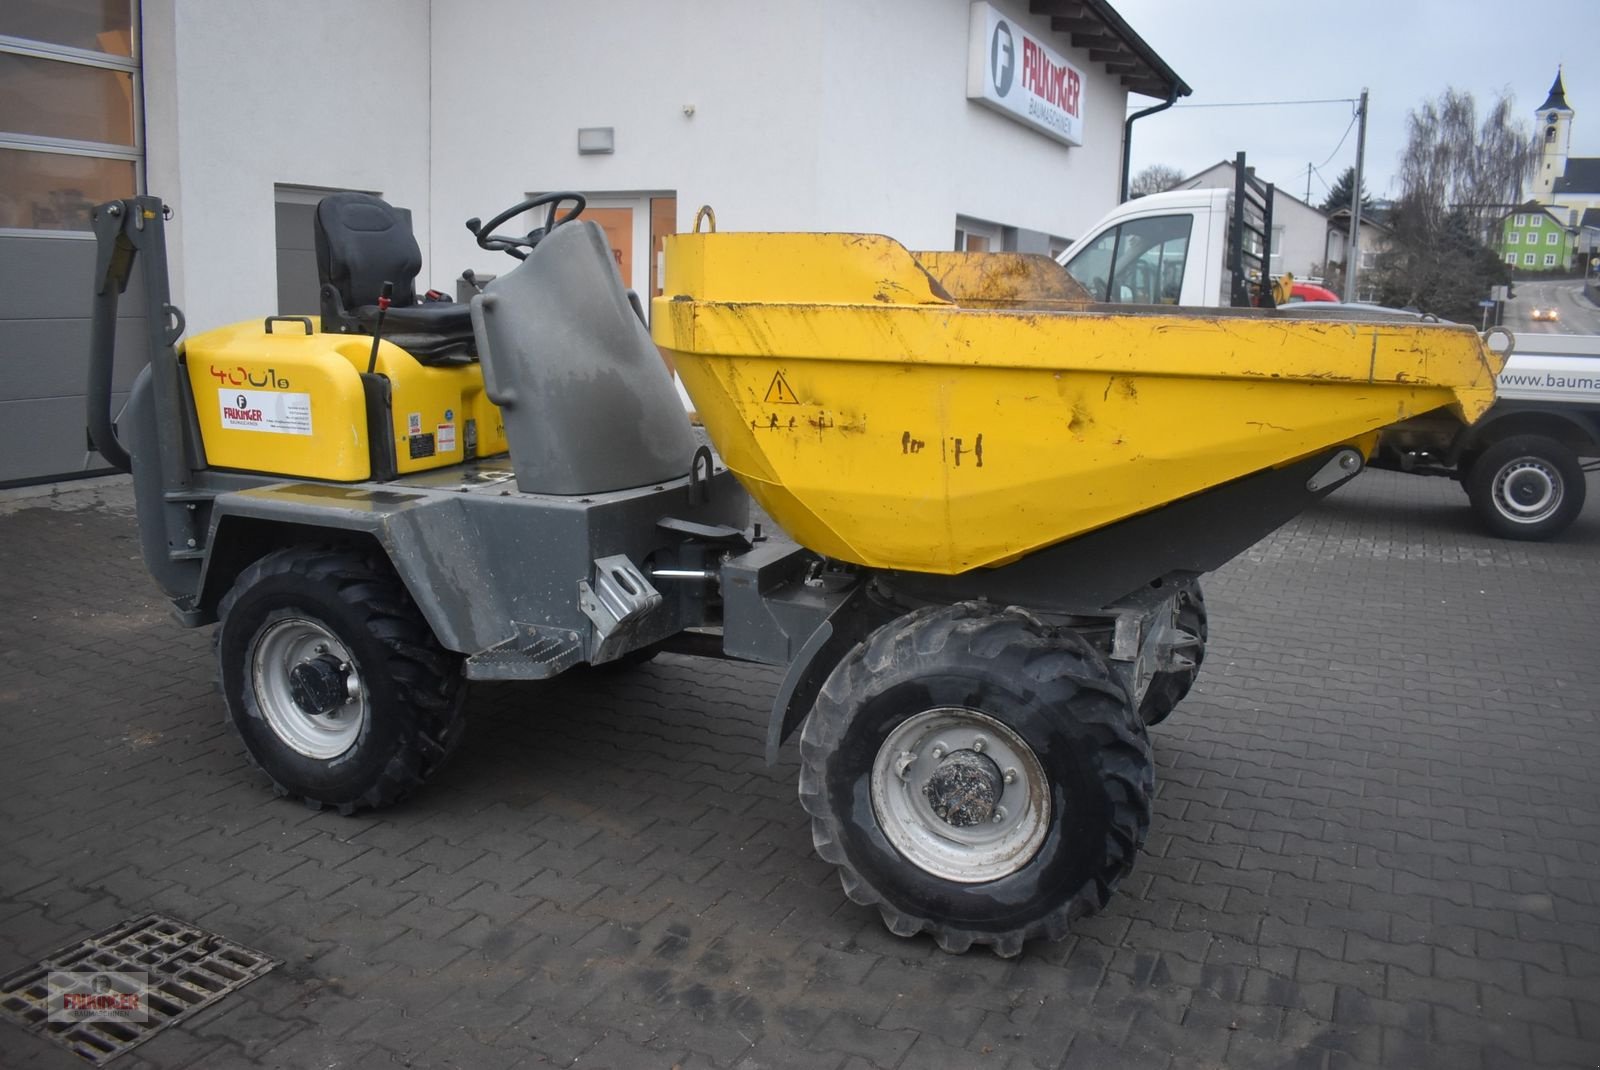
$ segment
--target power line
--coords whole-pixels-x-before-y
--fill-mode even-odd
[[[1339,151],[1347,138],[1350,131],[1354,126],[1358,118],[1358,114],[1352,114],[1351,120],[1335,148],[1321,164],[1315,166],[1319,168],[1327,165]]]

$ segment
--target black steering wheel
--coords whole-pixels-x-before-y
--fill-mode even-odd
[[[500,213],[485,224],[475,217],[466,221],[466,227],[475,235],[478,245],[487,250],[502,251],[520,260],[525,259],[530,251],[555,228],[576,219],[586,206],[586,198],[579,193],[562,191],[543,194],[529,198]],[[516,215],[544,205],[549,205],[544,225],[536,228],[521,237],[496,234],[495,230]],[[563,203],[571,201],[573,205],[568,211],[558,214],[558,209]]]

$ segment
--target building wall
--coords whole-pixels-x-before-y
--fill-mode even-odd
[[[679,229],[688,229],[700,204],[712,204],[722,229],[862,230],[888,233],[914,248],[950,248],[958,214],[1071,238],[1115,205],[1126,90],[1020,3],[1004,5],[1014,19],[1044,37],[1085,73],[1085,145],[1069,148],[965,99],[969,3],[964,0],[822,0],[806,6],[720,0],[620,0],[604,5],[578,5],[562,12],[562,39],[590,47],[542,48],[536,45],[549,20],[518,0],[434,0],[432,33],[434,150],[432,244],[443,263],[494,270],[460,223],[508,205],[528,191],[564,188],[592,191],[676,191]],[[478,61],[488,25],[505,48],[521,41],[539,59],[528,66]],[[575,132],[586,125],[615,128],[615,154],[579,157]]]
[[[1542,200],[1549,200],[1554,182],[1563,176],[1569,152],[1574,112],[1556,110],[1550,113],[1536,113],[1536,136],[1539,140],[1539,154],[1533,177],[1533,195]],[[1553,136],[1546,135],[1550,125],[1555,127]],[[1544,116],[1548,114],[1554,117],[1553,122]]]
[[[1600,207],[1600,190],[1590,192],[1556,194],[1547,201],[1556,216],[1568,222],[1570,226],[1576,226],[1586,211]]]
[[[429,0],[277,0],[267,7],[247,0],[145,0],[147,189],[172,204],[177,215],[169,231],[174,297],[193,329],[262,316],[277,310],[274,184],[373,189],[412,209],[425,260],[429,193]]]
[[[1573,233],[1558,224],[1542,211],[1510,214],[1501,223],[1501,238],[1498,250],[1503,261],[1508,265],[1524,271],[1566,271],[1571,267],[1573,246]],[[1553,263],[1546,263],[1546,257],[1554,257]],[[1531,264],[1527,258],[1531,254],[1534,258]]]

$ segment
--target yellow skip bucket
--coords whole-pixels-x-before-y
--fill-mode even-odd
[[[1089,305],[1060,266],[1045,258],[1010,254],[913,254],[887,236],[841,234],[723,233],[666,238],[664,294],[653,302],[653,338],[675,363],[716,448],[753,496],[794,539],[818,553],[868,566],[949,574],[1003,562],[1243,476],[1349,442],[1370,453],[1378,428],[1446,406],[1471,423],[1489,407],[1501,358],[1486,349],[1472,328],[1406,319],[1334,321],[1296,319],[1292,313]]]

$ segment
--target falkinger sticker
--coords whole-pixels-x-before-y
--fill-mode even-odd
[[[309,436],[313,434],[310,394],[299,393],[219,389],[219,397],[222,427],[230,429]]]

